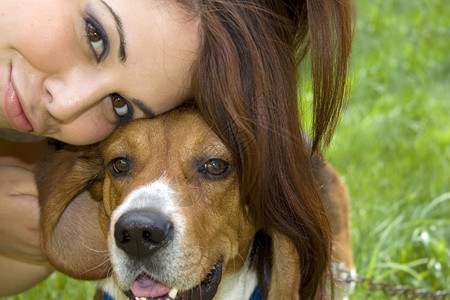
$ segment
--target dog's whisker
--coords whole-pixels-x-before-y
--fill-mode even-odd
[[[99,268],[105,264],[110,262],[109,258],[105,259],[102,263],[100,263],[93,267],[84,271],[84,272],[79,273],[78,275],[82,275],[92,271],[98,268]]]
[[[246,259],[243,258],[242,255],[239,254],[241,253],[237,253],[237,257],[243,262],[244,266],[246,262]],[[236,271],[240,268],[238,268],[236,267],[236,263],[237,263],[234,259],[233,262],[233,270]]]
[[[114,275],[114,270],[112,265],[110,265],[110,267],[106,270],[105,271],[107,275],[107,277],[110,277]]]
[[[84,244],[83,243],[84,248],[85,248],[92,252],[97,253],[108,253],[108,250],[106,249],[104,250],[100,250],[94,249]]]

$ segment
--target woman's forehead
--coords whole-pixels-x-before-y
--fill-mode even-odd
[[[125,1],[117,0],[103,0],[112,9],[121,21],[122,31],[127,59],[122,68],[118,68],[117,76],[124,88],[123,94],[137,98],[144,102],[150,102],[152,111],[156,114],[160,114],[174,107],[191,93],[191,82],[190,77],[193,64],[198,56],[200,44],[199,25],[199,19],[189,15],[185,6],[171,0],[129,0]]]

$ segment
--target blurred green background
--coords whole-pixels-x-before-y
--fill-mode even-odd
[[[349,188],[352,200],[352,235],[356,266],[359,274],[381,281],[433,290],[450,289],[450,70],[450,2],[442,0],[425,1],[421,0],[402,1],[396,0],[356,0],[357,14],[356,38],[353,50],[353,65],[351,101],[327,156],[344,177]],[[389,299],[384,294],[367,292],[359,285],[351,299]]]
[[[352,238],[356,266],[359,274],[383,282],[433,290],[450,289],[450,171],[450,124],[450,4],[447,0],[356,0],[355,4],[357,9],[356,36],[353,51],[351,82],[351,100],[333,141],[325,154],[343,176],[349,188],[352,200]],[[95,289],[91,283],[76,281],[54,273],[49,279],[24,294],[4,299],[91,299]],[[383,293],[370,291],[358,284],[350,299],[389,299]]]

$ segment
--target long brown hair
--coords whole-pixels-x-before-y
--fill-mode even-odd
[[[300,294],[301,299],[325,298],[326,281],[330,277],[331,235],[318,187],[312,174],[310,160],[312,153],[329,142],[341,111],[352,38],[351,0],[208,0],[198,1],[186,1],[191,4],[201,19],[202,44],[199,57],[194,69],[193,85],[195,101],[206,120],[214,130],[232,150],[238,161],[242,199],[249,205],[252,216],[263,226],[275,228],[293,240],[299,253],[301,273]],[[299,120],[298,67],[309,52],[314,96],[313,103],[312,146],[304,139]]]

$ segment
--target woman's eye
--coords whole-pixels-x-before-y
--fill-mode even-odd
[[[112,103],[115,113],[120,117],[122,117],[128,114],[128,103],[121,97],[117,94],[113,94],[112,97]]]
[[[102,61],[107,54],[108,53],[109,45],[108,39],[106,33],[100,24],[96,20],[89,16],[86,20],[86,36],[90,45],[90,46],[94,53],[98,63]]]
[[[123,97],[120,95],[115,93],[115,94],[110,95],[113,108],[118,120],[120,125],[124,125],[133,119],[133,108],[131,104]]]

